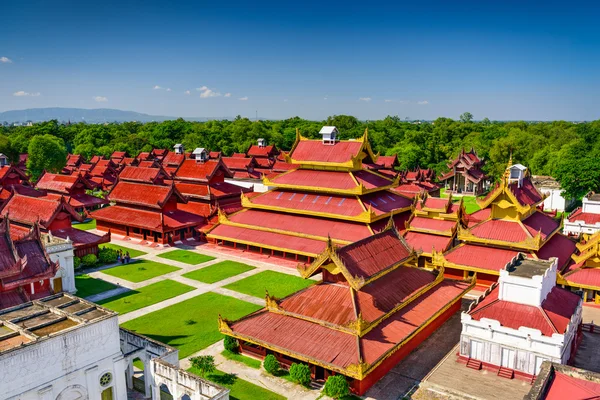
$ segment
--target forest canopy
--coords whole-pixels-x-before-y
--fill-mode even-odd
[[[217,120],[205,122],[191,122],[180,119],[162,122],[142,123],[134,122],[99,124],[60,124],[55,120],[27,126],[4,126],[0,128],[0,151],[14,161],[20,153],[32,152],[30,145],[36,136],[50,135],[61,140],[52,142],[52,146],[59,145],[68,153],[82,154],[86,160],[97,153],[108,157],[114,151],[127,151],[131,156],[157,148],[173,148],[174,144],[181,143],[188,149],[199,147],[222,151],[224,155],[245,151],[260,137],[284,150],[290,149],[294,141],[296,128],[306,137],[319,138],[318,132],[323,125],[337,125],[342,139],[359,138],[368,126],[370,141],[374,151],[384,155],[397,154],[402,168],[431,167],[439,173],[445,171],[447,162],[463,149],[469,150],[473,147],[486,161],[486,172],[496,180],[506,167],[511,151],[514,161],[526,165],[534,175],[549,175],[556,178],[569,195],[579,198],[590,190],[600,191],[600,121],[574,123],[562,121],[546,122],[518,122],[474,121],[471,113],[464,113],[459,121],[441,117],[430,123],[412,123],[393,116],[377,121],[360,121],[355,117],[343,115],[331,116],[325,121],[308,121],[298,117],[276,121],[254,121],[239,117],[233,120]],[[33,160],[36,166],[46,166],[44,162]],[[55,170],[57,164],[46,163]],[[44,143],[50,142],[46,136]]]

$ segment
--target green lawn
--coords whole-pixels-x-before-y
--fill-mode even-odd
[[[225,318],[232,320],[238,319],[261,308],[260,306],[245,302],[231,297],[210,292],[145,315],[122,324],[124,328],[130,329],[179,349],[179,357],[184,358],[222,339],[223,335],[218,330],[218,315],[221,314]]]
[[[265,400],[285,400],[286,398],[278,394],[239,378],[234,374],[228,374],[218,370],[217,370],[212,373],[207,374],[206,379],[222,386],[230,389],[230,399],[235,400],[254,400],[258,399]],[[188,371],[197,375],[201,376],[199,372],[194,368],[190,368]]]
[[[265,290],[268,290],[269,294],[277,298],[282,298],[309,286],[315,282],[309,279],[305,279],[295,276],[283,273],[272,271],[264,271],[259,273],[235,282],[223,287],[231,290],[261,298],[265,296]]]
[[[213,265],[184,274],[183,275],[184,277],[206,283],[214,283],[256,268],[242,263],[231,261],[223,261]]]
[[[118,245],[113,243],[106,243],[108,244],[104,244],[100,245],[100,248],[105,247],[111,248],[115,250],[122,250],[123,254],[124,254],[128,251],[130,255],[131,258],[135,258],[146,254],[148,253],[142,251],[123,246]]]
[[[226,358],[230,360],[236,361],[244,364],[249,367],[256,369],[260,369],[261,365],[261,361],[241,354],[234,353],[228,350],[224,350],[221,354]]]
[[[465,211],[469,214],[473,213],[481,209],[480,208],[477,204],[475,196],[466,196],[458,197],[460,196],[456,196],[454,197],[453,198],[453,202],[458,202],[462,197],[465,208]],[[441,190],[440,188],[440,198],[445,198],[449,196],[445,194],[446,189],[442,188]]]
[[[91,221],[80,223],[74,223],[71,225],[75,228],[82,230],[88,230],[95,229],[96,227],[96,221],[95,219],[89,220]]]
[[[154,277],[166,274],[180,269],[180,268],[148,260],[141,259],[136,261],[106,269],[102,271],[103,273],[137,283],[150,279]]]
[[[86,297],[107,291],[119,287],[119,286],[113,284],[100,279],[93,278],[88,275],[83,274],[75,276],[75,284],[77,291],[76,295],[80,297]]]
[[[167,280],[159,282],[106,299],[98,302],[102,306],[117,312],[123,314],[169,299],[193,290],[195,288],[175,281]]]
[[[214,257],[209,256],[186,250],[179,249],[167,252],[158,255],[158,257],[164,258],[170,260],[178,261],[192,265],[196,265],[202,263],[213,260]]]

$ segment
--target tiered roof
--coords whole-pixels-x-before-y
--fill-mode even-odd
[[[600,290],[600,232],[597,232],[586,241],[577,244],[576,247],[579,253],[571,255],[571,261],[563,270],[559,275],[559,283],[563,282],[571,286],[596,290]]]
[[[322,271],[324,281],[280,300],[266,294],[266,308],[234,322],[230,322],[220,319],[219,326],[222,333],[233,336],[241,340],[257,344],[297,359],[318,365],[356,379],[363,379],[394,352],[401,348],[413,335],[438,316],[442,310],[457,302],[471,286],[470,282],[445,280],[443,274],[406,266],[408,262],[417,257],[391,224],[388,230],[339,248],[330,240],[326,248],[310,266],[299,266],[299,271],[305,278]]]
[[[67,196],[67,202],[75,208],[91,208],[99,205],[108,203],[105,199],[99,198],[84,192],[91,189],[95,186],[80,174],[69,175],[65,175],[48,173],[44,173],[39,179],[36,185],[36,189],[46,191],[49,197]]]
[[[440,181],[445,181],[453,177],[456,172],[460,172],[466,179],[474,183],[478,183],[487,178],[486,175],[481,169],[484,163],[483,159],[479,157],[474,149],[472,149],[467,153],[463,148],[458,156],[446,166],[451,170],[440,177]]]

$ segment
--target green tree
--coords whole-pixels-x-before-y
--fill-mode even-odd
[[[467,123],[472,121],[474,117],[473,116],[470,112],[464,112],[464,113],[460,115],[460,118],[461,122]]]
[[[577,144],[570,147],[566,155],[558,164],[555,172],[555,176],[564,191],[565,198],[570,198],[581,199],[588,191],[600,191],[600,164],[598,160],[600,156],[600,152],[594,152],[590,153],[589,148],[583,144]]]
[[[237,339],[233,337],[229,336],[225,336],[224,341],[224,349],[233,353],[239,353],[239,343]]]
[[[199,371],[202,377],[206,377],[206,375],[215,371],[216,367],[214,357],[209,355],[199,356],[190,358],[190,361],[193,367]]]
[[[290,376],[294,382],[301,384],[303,386],[308,386],[311,381],[311,373],[310,369],[307,364],[303,364],[293,363],[290,367],[289,372]]]
[[[281,367],[275,356],[271,354],[268,354],[263,361],[263,366],[265,370],[269,373],[273,375],[277,375],[278,374]]]
[[[59,172],[65,166],[66,162],[67,153],[65,145],[62,139],[48,134],[35,136],[29,141],[27,167],[29,173],[34,181],[38,179],[41,174],[44,170],[55,173]]]
[[[334,375],[328,377],[323,390],[326,395],[335,399],[340,399],[350,394],[349,384],[346,379],[343,375]]]

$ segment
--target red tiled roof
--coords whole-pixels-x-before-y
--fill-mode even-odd
[[[468,226],[471,227],[476,224],[482,221],[489,219],[491,215],[491,207],[487,207],[489,208],[482,209],[468,215],[467,220],[468,218]]]
[[[378,164],[384,168],[388,169],[392,169],[393,167],[398,165],[398,160],[397,155],[394,155],[390,156],[379,156],[377,160],[377,164]]]
[[[209,195],[208,188],[208,184],[189,183],[179,182],[175,182],[176,188],[183,194],[187,196],[194,197],[206,197]]]
[[[298,167],[295,165],[278,160],[275,160],[275,161],[271,167],[271,170],[275,172],[284,172]]]
[[[326,248],[326,242],[318,240],[294,236],[272,232],[262,231],[248,228],[226,225],[221,224],[208,233],[209,237],[216,237],[234,242],[257,244],[264,248],[285,249],[295,252],[305,253],[314,257],[320,254]]]
[[[564,374],[554,370],[554,376],[545,392],[543,399],[546,400],[563,400],[567,399],[574,400],[583,400],[600,399],[600,383],[594,381],[578,378]]]
[[[412,198],[421,193],[426,193],[433,192],[439,188],[436,186],[425,186],[423,182],[418,183],[415,182],[411,183],[404,183],[392,189],[393,190],[408,197]]]
[[[450,202],[451,202],[450,198],[441,198],[433,197],[429,196],[424,198],[422,202],[420,200],[417,204],[417,209],[429,208],[439,210],[447,211]]]
[[[399,209],[403,209],[412,206],[412,200],[391,191],[378,191],[361,196],[360,199],[367,208],[371,206],[372,211],[374,211],[376,215],[380,215]]]
[[[396,228],[399,232],[403,232],[405,229],[405,224],[411,216],[410,210],[405,212],[397,213],[393,214],[392,219]],[[380,232],[386,229],[389,219],[384,218],[376,221],[370,224],[371,229],[376,233]]]
[[[375,173],[371,172],[367,170],[359,170],[361,171],[352,172],[356,180],[364,185],[366,189],[371,189],[379,187],[388,186],[394,182],[389,179],[385,178]]]
[[[244,153],[233,153],[231,157],[234,158],[246,158],[246,154]]]
[[[576,284],[589,286],[596,287],[600,287],[600,268],[584,268],[584,262],[581,263],[572,263],[566,267],[563,271],[563,276],[566,281],[572,282]]]
[[[576,210],[576,211],[569,215],[568,220],[571,222],[581,221],[588,225],[600,224],[600,214],[596,214],[585,212],[580,208]]]
[[[176,173],[175,179],[184,180],[192,180],[205,182],[211,179],[219,171],[226,177],[233,177],[232,173],[229,170],[220,160],[210,160],[203,162],[198,162],[195,160],[190,159],[184,161],[179,168]]]
[[[164,165],[178,166],[182,163],[183,163],[185,159],[185,155],[183,154],[176,154],[175,152],[169,151],[165,157],[163,158],[162,163]]]
[[[522,184],[520,188],[518,186],[518,182],[514,182],[509,185],[512,191],[520,204],[533,206],[543,200],[542,196],[537,190],[531,181],[530,177],[526,177],[522,180]]]
[[[80,164],[83,160],[82,156],[78,154],[71,154],[69,155],[68,155],[66,163],[67,166],[76,166]]]
[[[560,233],[555,233],[536,253],[537,257],[540,259],[546,260],[552,257],[557,257],[558,261],[557,265],[559,271],[568,263],[572,255],[576,250],[576,244],[568,238]]]
[[[260,147],[257,145],[252,145],[249,149],[247,153],[248,156],[263,157],[267,157],[275,153],[277,151],[276,150],[273,145],[266,146],[262,147]]]
[[[366,237],[353,243],[337,249],[336,252],[344,264],[349,273],[353,276],[367,279],[407,259],[411,254],[410,249],[405,241],[392,230],[387,230],[375,235]]]
[[[445,259],[449,262],[459,265],[493,271],[497,272],[503,269],[512,259],[518,255],[518,251],[468,244],[464,244],[456,247],[444,254]]]
[[[540,232],[542,239],[544,239],[560,227],[560,223],[542,212],[537,211],[522,221],[522,223],[532,236],[534,236]]]
[[[321,195],[302,192],[292,192],[273,190],[252,198],[252,203],[298,210],[327,213],[346,216],[355,216],[360,214],[364,211],[356,197],[350,197]]]
[[[554,287],[547,296],[540,307],[515,303],[498,299],[498,287],[496,287],[476,306],[469,313],[476,321],[485,318],[499,321],[502,326],[518,330],[520,326],[540,330],[543,336],[551,336],[555,333],[564,334],[571,319],[576,310],[581,298],[576,294],[558,287]]]
[[[216,182],[210,184],[210,191],[212,195],[218,199],[220,198],[234,196],[240,196],[242,192],[246,193],[251,191],[251,189],[243,187],[226,182]]]
[[[294,232],[326,238],[330,236],[335,239],[353,242],[372,235],[366,224],[337,221],[308,216],[287,214],[258,210],[249,209],[232,215],[228,217],[231,222],[248,225],[281,230],[289,232]]]
[[[90,232],[75,228],[69,228],[67,229],[52,230],[52,234],[55,236],[64,239],[69,239],[72,241],[75,248],[92,245],[97,245],[110,242],[110,237],[108,234],[101,236],[94,234]]]
[[[119,179],[126,181],[139,182],[154,183],[161,175],[163,173],[161,169],[157,168],[151,168],[136,166],[126,166],[119,174]]]
[[[185,227],[196,226],[202,224],[205,220],[203,216],[195,215],[185,211],[179,210],[164,212],[163,214],[164,230],[161,221],[161,211],[150,211],[137,209],[116,205],[115,206],[105,207],[91,213],[92,217],[98,220],[110,222],[117,224],[163,232],[168,230],[179,229]]]
[[[510,242],[516,243],[523,241],[529,237],[523,228],[517,221],[499,220],[487,220],[471,228],[470,231],[475,237]]]
[[[126,157],[127,153],[123,151],[115,151],[111,154],[111,158],[122,158]]]
[[[100,198],[85,193],[81,193],[70,196],[64,196],[66,202],[70,205],[75,208],[79,208],[83,207],[88,208],[92,208],[102,204],[109,204],[108,200]],[[59,202],[61,195],[53,193],[48,193],[45,197]]]
[[[411,231],[405,232],[404,237],[409,246],[415,250],[420,250],[427,254],[431,254],[434,248],[437,251],[445,251],[452,242],[453,238],[448,236],[443,236]]]
[[[109,194],[108,199],[117,203],[133,204],[155,208],[161,208],[169,199],[172,194],[172,187],[129,182],[123,181],[119,181],[113,188]]]
[[[304,170],[300,169],[281,174],[271,180],[275,184],[282,184],[320,188],[343,189],[341,190],[352,189],[358,186],[352,177],[349,172],[309,170]]]
[[[442,220],[431,218],[416,216],[410,221],[410,227],[413,228],[426,230],[433,231],[444,232],[449,231],[453,229],[457,226],[457,222],[449,220]]]
[[[357,315],[354,307],[350,288],[347,284],[337,283],[322,283],[310,287],[284,299],[279,304],[285,311],[343,326],[357,319]]]
[[[248,158],[233,156],[231,157],[222,157],[221,159],[229,169],[234,170],[245,170],[250,167],[257,165],[256,160],[252,157],[253,158]]]
[[[357,156],[363,146],[363,142],[355,141],[339,141],[332,145],[325,144],[320,140],[301,140],[290,155],[294,160],[302,162],[303,161],[342,163],[350,161],[353,156]]]
[[[31,226],[38,221],[44,227],[49,226],[56,216],[62,211],[66,212],[73,219],[80,220],[81,218],[70,205],[53,198],[45,197],[31,197],[14,194],[6,204],[1,213],[2,217],[8,217],[11,221],[25,224]]]
[[[84,179],[77,175],[63,175],[47,173],[44,173],[40,178],[36,184],[37,189],[47,190],[61,193],[68,194],[71,189],[78,183],[81,183],[89,189],[89,185]]]

